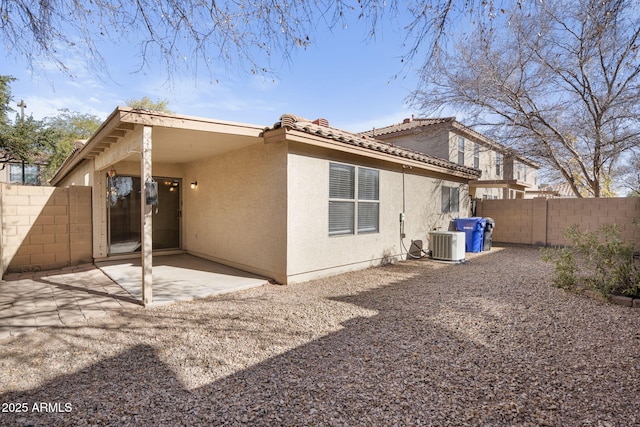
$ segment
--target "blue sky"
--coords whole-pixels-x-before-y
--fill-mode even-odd
[[[133,73],[139,62],[135,50],[122,45],[109,47],[104,52],[111,77],[86,69],[82,56],[71,54],[65,60],[74,77],[64,74],[49,63],[31,71],[19,58],[5,57],[0,73],[18,78],[11,86],[14,104],[23,99],[27,105],[26,112],[38,119],[57,114],[58,109],[63,108],[104,118],[118,105],[124,105],[127,99],[138,99],[148,95],[152,100],[167,99],[171,110],[183,114],[264,125],[273,125],[283,113],[292,113],[311,119],[323,117],[329,120],[331,126],[353,131],[360,131],[392,124],[419,112],[411,110],[406,104],[406,98],[417,83],[415,70],[404,69],[400,60],[404,35],[398,25],[387,23],[375,40],[367,40],[366,24],[354,21],[347,29],[340,27],[332,31],[319,29],[314,38],[315,42],[305,50],[295,50],[289,62],[272,61],[275,78],[254,75],[221,68],[221,72],[214,77],[218,82],[212,84],[208,76],[197,79],[191,74],[177,75],[170,84],[166,82],[166,73],[160,68]]]

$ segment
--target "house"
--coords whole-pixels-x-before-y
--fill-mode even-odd
[[[117,107],[89,140],[68,158],[51,180],[54,186],[93,186],[93,256],[96,261],[134,256],[142,258],[143,284],[151,284],[153,256],[180,251],[271,278],[279,283],[292,283],[366,267],[406,257],[407,250],[425,241],[430,230],[447,229],[450,219],[470,214],[469,181],[479,179],[480,172],[474,168],[330,127],[325,119],[311,121],[287,113],[271,127]]]
[[[480,178],[470,182],[471,198],[492,199],[504,199],[523,198],[527,190],[536,190],[538,185],[538,172],[540,165],[458,122],[455,117],[441,118],[415,118],[411,117],[400,123],[359,133],[364,136],[372,137],[391,144],[429,154],[465,166],[469,166],[479,170],[483,173]]]
[[[37,158],[30,162],[25,162],[16,158],[9,153],[5,151],[0,153],[0,181],[11,184],[34,185],[44,185],[42,177],[44,171],[48,164],[48,162],[44,156]]]
[[[557,184],[547,185],[542,185],[536,190],[527,191],[525,194],[525,198],[535,198],[539,197],[548,198],[574,198],[576,197],[571,187],[568,183],[561,183]]]

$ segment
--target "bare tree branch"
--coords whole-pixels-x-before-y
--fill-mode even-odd
[[[561,173],[578,196],[589,195],[598,197],[609,193],[609,185],[623,153],[640,144],[640,112],[637,101],[640,94],[640,58],[637,44],[640,34],[640,16],[636,13],[634,0],[616,0],[609,2],[590,0],[586,2],[536,3],[526,14],[514,9],[507,13],[502,26],[488,30],[481,25],[476,28],[472,36],[459,41],[449,52],[443,52],[439,60],[426,65],[421,88],[413,96],[425,111],[437,111],[445,107],[458,108],[477,118],[477,123],[489,126],[487,131],[501,138],[524,154],[551,165]]]

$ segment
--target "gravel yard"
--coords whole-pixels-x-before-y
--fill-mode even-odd
[[[549,284],[553,265],[542,263],[537,249],[517,247],[495,248],[489,253],[471,256],[468,263],[456,266],[424,260],[410,261],[290,286],[271,285],[224,296],[140,310],[124,311],[72,327],[45,329],[2,342],[0,350],[0,425],[273,425],[390,426],[394,425],[589,426],[640,426],[640,310],[612,305],[556,289]]]

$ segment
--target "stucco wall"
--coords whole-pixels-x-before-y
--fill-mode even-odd
[[[92,262],[91,187],[56,188],[52,187],[12,185],[0,183],[2,244],[2,272],[16,272],[28,270],[41,270]]]
[[[399,215],[403,210],[403,175],[401,165],[392,165],[353,156],[340,156],[335,153],[316,151],[307,147],[292,146],[288,158],[288,197],[287,272],[289,283],[297,282],[379,264],[407,256],[401,244]],[[328,236],[329,165],[331,161],[372,168],[379,170],[380,210],[380,229],[378,233],[340,236]],[[426,251],[428,231],[435,229],[447,229],[451,219],[460,216],[469,216],[468,187],[464,184],[444,181],[436,177],[425,176],[414,170],[407,170],[404,177],[405,246],[408,250],[412,240],[422,240]],[[460,213],[441,214],[441,187],[444,182],[447,186],[460,186]]]
[[[93,186],[93,181],[94,163],[93,159],[85,159],[77,166],[59,183],[58,183],[57,187],[76,186]]]
[[[450,155],[448,142],[449,136],[448,131],[438,131],[440,132],[428,133],[419,132],[414,134],[389,138],[389,136],[383,136],[382,140],[397,146],[407,148],[423,153],[429,154],[440,158],[449,160]],[[457,161],[457,153],[455,158]]]
[[[271,277],[282,282],[286,281],[286,224],[287,220],[286,203],[287,176],[286,171],[286,147],[284,143],[255,144],[247,148],[212,157],[185,165],[185,183],[198,181],[197,189],[185,188],[183,199],[183,248],[195,255],[221,262],[248,271]]]
[[[640,228],[634,226],[633,221],[640,218],[640,198],[600,198],[578,199],[553,199],[537,198],[535,199],[498,200],[484,200],[478,202],[476,212],[478,216],[493,218],[496,222],[496,227],[493,233],[493,241],[499,243],[508,243],[534,245],[547,245],[552,246],[569,244],[562,234],[565,229],[574,224],[578,224],[582,230],[596,230],[600,224],[616,224],[620,227],[623,236],[635,242],[640,250]]]

